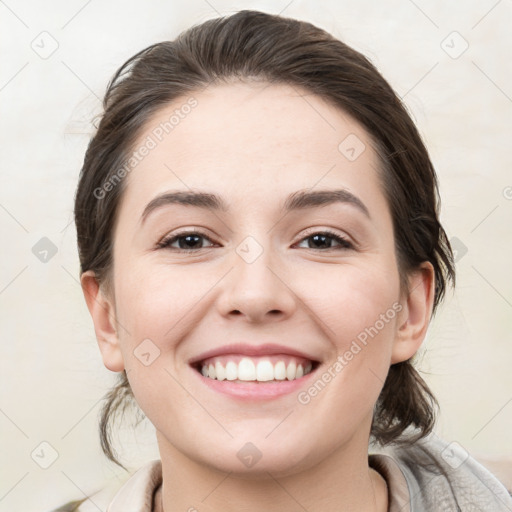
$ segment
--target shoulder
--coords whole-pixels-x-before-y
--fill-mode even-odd
[[[106,510],[106,512],[154,512],[153,505],[154,496],[160,487],[162,480],[161,460],[153,460],[140,468],[128,477],[121,487],[112,493],[108,499],[104,496],[100,497],[95,495],[83,499],[70,502],[49,512],[96,512],[99,510]]]
[[[443,511],[470,510],[492,510],[496,512],[507,511],[512,512],[512,497],[502,483],[482,465],[478,462],[458,443],[445,441],[433,433],[410,446],[396,446],[385,449],[384,453],[394,460],[405,477],[409,491],[411,512],[427,510]]]
[[[160,460],[153,460],[142,467],[132,475],[117,493],[107,509],[107,512],[124,512],[127,510],[131,510],[139,512],[152,512],[154,497],[162,482],[162,469]]]

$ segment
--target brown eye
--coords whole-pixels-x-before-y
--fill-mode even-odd
[[[171,236],[166,238],[157,244],[157,248],[165,248],[178,251],[193,251],[203,249],[202,242],[205,239],[211,241],[207,236],[199,232],[191,231],[193,232],[186,232]],[[176,242],[178,242],[178,247],[171,247]]]
[[[346,249],[354,249],[353,244],[344,238],[330,231],[323,231],[321,232],[313,233],[302,239],[301,242],[307,240],[311,240],[311,243],[309,243],[307,248],[309,249],[330,250],[335,249],[339,250]],[[332,247],[332,240],[334,240],[340,247]]]

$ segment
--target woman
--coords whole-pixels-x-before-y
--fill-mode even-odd
[[[458,446],[441,441],[434,433],[436,399],[410,362],[423,342],[431,318],[455,275],[452,251],[440,222],[437,177],[419,134],[396,94],[367,58],[312,24],[253,11],[243,11],[190,28],[174,41],[153,45],[131,58],[115,74],[104,100],[105,112],[87,150],[76,195],[75,212],[83,289],[105,367],[119,374],[119,384],[108,394],[100,425],[104,453],[119,465],[109,437],[112,418],[133,398],[156,429],[160,457],[131,476],[112,501],[109,510],[166,511],[318,511],[512,510],[512,500],[499,481]]]

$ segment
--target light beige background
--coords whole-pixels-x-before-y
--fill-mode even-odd
[[[307,20],[333,33],[371,58],[406,103],[428,145],[441,182],[442,222],[458,249],[458,289],[451,295],[428,331],[421,367],[443,408],[436,432],[447,440],[455,440],[473,454],[512,456],[512,268],[510,264],[512,212],[512,69],[510,64],[512,7],[510,0],[486,0],[461,2],[390,0],[378,2],[356,0],[336,1],[167,1],[139,2],[83,0],[43,2],[7,0],[0,2],[0,39],[4,57],[0,67],[1,155],[0,221],[2,232],[2,257],[0,269],[0,299],[2,334],[0,409],[0,511],[43,511],[93,492],[107,483],[115,490],[127,476],[101,455],[97,433],[97,417],[103,396],[114,377],[102,365],[93,330],[78,281],[79,269],[72,212],[74,192],[82,159],[107,82],[117,67],[134,53],[154,42],[174,38],[181,30],[212,17],[248,7]],[[128,429],[121,433],[122,459],[133,470],[149,459],[158,457],[152,426],[146,422],[135,433]],[[57,247],[57,253],[44,264],[31,249],[45,236]],[[90,510],[105,510],[100,495],[89,501]],[[47,470],[38,464],[51,462],[52,450],[59,456]],[[44,54],[59,44],[53,55]]]

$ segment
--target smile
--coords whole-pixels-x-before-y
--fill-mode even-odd
[[[238,400],[249,401],[269,400],[299,392],[310,380],[317,369],[322,363],[307,352],[301,351],[291,347],[272,343],[257,345],[245,343],[232,343],[221,347],[213,348],[194,357],[188,361],[201,386],[206,386],[209,390]]]
[[[224,380],[238,382],[269,382],[282,381],[286,380],[290,381],[298,379],[310,373],[314,367],[314,362],[310,360],[293,356],[276,355],[272,356],[254,357],[249,357],[241,355],[228,355],[209,358],[199,363],[197,367],[201,372],[204,377],[220,381]]]

